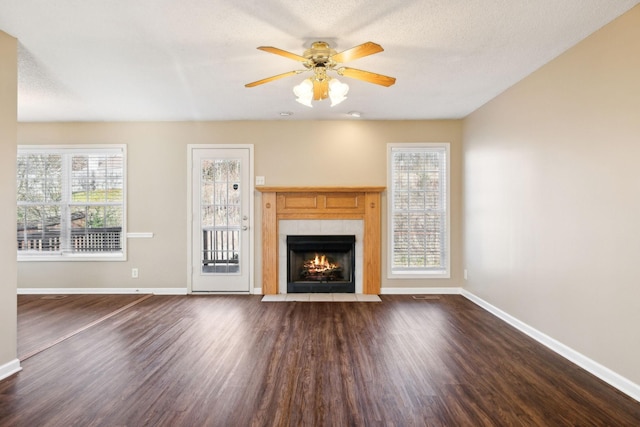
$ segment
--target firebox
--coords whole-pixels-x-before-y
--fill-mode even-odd
[[[351,235],[289,235],[287,239],[287,293],[355,293],[355,236]]]

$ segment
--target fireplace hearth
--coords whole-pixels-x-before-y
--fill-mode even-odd
[[[289,235],[287,239],[287,293],[355,293],[355,236],[351,235]]]

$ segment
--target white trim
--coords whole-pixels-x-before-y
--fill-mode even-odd
[[[127,232],[126,234],[126,238],[152,238],[154,237],[154,233],[152,232]]]
[[[253,291],[252,294],[255,295],[260,295],[264,294],[262,292],[262,288],[255,287],[254,289],[253,287]]]
[[[51,145],[43,144],[19,144],[17,149],[27,149],[34,152],[47,153],[55,152],[62,153],[67,150],[73,150],[76,152],[83,154],[92,154],[98,152],[102,152],[105,150],[111,150],[112,153],[117,154],[121,148],[126,150],[127,144],[121,144],[116,143],[112,144],[49,144]]]
[[[248,250],[249,258],[249,293],[251,294],[255,293],[254,289],[255,283],[254,277],[255,257],[255,223],[254,219],[255,213],[255,200],[256,196],[255,183],[254,144],[246,144],[246,146],[249,150],[249,189],[250,193],[249,200],[249,252]]]
[[[187,266],[186,270],[187,278],[186,285],[187,283],[187,292],[191,294],[192,290],[193,260],[192,261],[193,253],[192,247],[193,243],[193,218],[194,214],[193,209],[193,185],[192,181],[193,177],[193,151],[201,145],[196,145],[188,144],[187,147],[187,192],[186,190],[187,214],[187,246],[186,250],[187,258]]]
[[[22,370],[19,359],[16,358],[8,362],[3,365],[0,365],[0,381]]]
[[[238,291],[240,292],[228,291],[193,291],[188,294],[189,295],[251,295],[251,293],[250,292],[246,292]]]
[[[187,144],[187,151],[187,226],[187,293],[192,293],[192,282],[193,262],[192,258],[193,232],[193,190],[192,185],[193,151],[196,149],[248,149],[249,153],[249,206],[248,210],[249,220],[249,248],[248,252],[249,260],[249,294],[255,294],[254,266],[255,262],[255,234],[254,230],[255,198],[254,155],[254,144]]]
[[[187,288],[17,288],[17,295],[46,294],[143,294],[166,295],[187,295]]]
[[[150,291],[147,293],[151,293],[155,295],[188,295],[187,288],[149,288],[147,289],[142,289],[142,291]]]
[[[489,312],[545,346],[570,361],[636,400],[640,402],[640,385],[637,384],[558,341],[539,331],[462,288],[461,294],[468,299]]]
[[[98,154],[103,154],[107,152],[114,154],[122,154],[123,158],[122,186],[122,233],[123,237],[121,240],[122,251],[113,255],[101,254],[98,252],[86,254],[77,253],[73,254],[65,253],[58,256],[54,253],[47,255],[30,254],[26,252],[17,251],[17,261],[58,261],[126,261],[128,256],[127,245],[128,191],[128,151],[127,144],[63,144],[41,145],[26,145],[22,144],[18,146],[18,151],[23,150],[33,152],[47,153],[56,152],[63,154],[68,154],[71,150],[75,153]]]
[[[462,288],[456,287],[443,287],[423,288],[425,287],[417,288],[402,288],[382,287],[380,294],[394,295],[393,294],[399,295],[422,294],[439,294],[458,295],[462,293]]]
[[[24,252],[18,254],[17,262],[58,262],[62,261],[67,262],[83,262],[87,261],[92,262],[111,262],[128,261],[124,253],[106,254],[91,253],[87,254],[79,253],[74,254],[62,253],[46,255],[42,255],[35,253]],[[123,241],[123,249],[125,244],[126,238]]]
[[[450,204],[451,194],[451,165],[450,142],[396,142],[394,143],[387,143],[387,191],[388,195],[387,212],[387,238],[390,246],[387,252],[387,265],[388,263],[387,276],[388,279],[439,279],[451,277],[451,208]],[[393,237],[393,201],[392,156],[393,150],[401,149],[405,151],[409,151],[416,148],[444,148],[445,152],[445,165],[446,169],[445,190],[445,211],[446,215],[445,219],[446,223],[445,230],[445,262],[444,269],[415,271],[417,272],[406,271],[394,272],[392,267],[393,265],[393,251],[392,247]]]

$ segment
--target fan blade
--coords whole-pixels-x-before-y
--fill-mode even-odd
[[[396,80],[395,78],[383,75],[361,70],[350,68],[343,67],[337,70],[338,74],[344,76],[357,79],[368,82],[388,87],[394,84]]]
[[[251,83],[245,84],[245,87],[253,87],[266,83],[282,78],[298,74],[303,71],[297,70],[293,71],[292,71],[273,76],[260,80]]]
[[[291,59],[302,62],[306,62],[308,59],[301,56],[281,49],[275,47],[267,46],[263,46],[256,48],[258,49],[267,52],[285,57]]]
[[[328,97],[328,80],[319,81],[314,79],[313,84],[313,99],[316,100],[320,100],[324,99]]]
[[[331,56],[331,59],[339,63],[347,62],[353,60],[370,55],[381,52],[384,50],[381,46],[375,43],[371,42],[367,42],[358,46],[348,49],[344,51]]]

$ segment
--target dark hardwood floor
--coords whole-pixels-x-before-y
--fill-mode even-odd
[[[147,295],[19,295],[18,300],[18,359],[23,360],[88,327],[108,316],[114,315],[118,311],[147,297]]]
[[[442,296],[437,299],[414,300],[411,296],[384,296],[381,303],[262,303],[259,296],[155,296],[139,301],[83,330],[70,328],[80,332],[22,361],[22,372],[0,382],[0,426],[469,426],[640,426],[640,404],[545,348],[461,296]],[[29,339],[26,335],[69,321],[67,314],[47,310],[36,322],[21,316],[19,340]],[[120,309],[134,300],[113,304]],[[19,296],[19,312],[24,309],[23,296]]]

